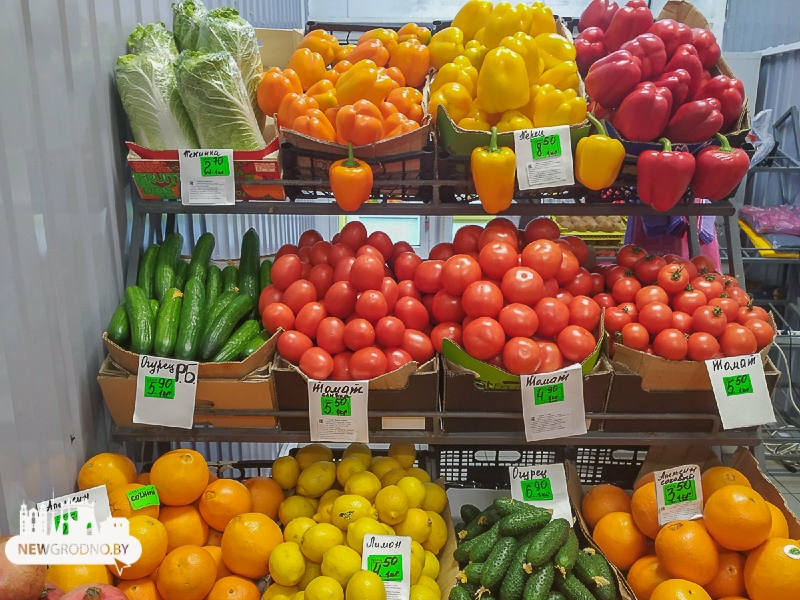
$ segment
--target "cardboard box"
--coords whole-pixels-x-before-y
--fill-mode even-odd
[[[225,415],[214,414],[218,410],[273,410],[275,405],[274,383],[270,371],[270,366],[266,365],[240,379],[216,379],[200,378],[197,385],[195,417],[194,421],[195,425],[205,424],[218,427],[253,428],[274,428],[277,420],[273,417]],[[137,379],[137,375],[126,370],[115,362],[109,355],[102,365],[97,379],[101,387],[106,404],[116,425],[123,427],[141,427],[145,426],[133,422]]]
[[[258,41],[262,64],[265,71],[272,67],[287,68],[291,56],[297,48],[304,36],[303,30],[297,29],[281,29],[255,28],[256,37]]]
[[[381,419],[377,417],[369,418],[369,431],[394,430],[399,429],[423,431],[422,418],[415,418],[415,413],[437,411],[439,404],[439,365],[438,356],[418,367],[414,361],[392,372],[371,380],[369,386],[369,411],[394,411],[408,413],[407,417]],[[275,382],[277,406],[279,410],[294,411],[308,411],[308,378],[297,368],[278,355],[273,363],[272,372]],[[281,430],[288,431],[309,432],[309,418],[279,418]],[[433,418],[427,416],[424,420],[424,431],[433,431]],[[397,419],[411,419],[411,421],[402,421]]]

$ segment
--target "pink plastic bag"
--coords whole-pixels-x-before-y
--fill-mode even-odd
[[[684,232],[677,236],[667,233],[660,235],[653,235],[645,232],[644,226],[641,217],[629,217],[627,226],[625,242],[635,244],[643,248],[650,254],[676,254],[688,259],[690,257],[687,234]],[[707,236],[702,236],[700,248],[702,254],[711,258],[717,271],[721,273],[721,264],[718,244],[715,231],[710,235],[711,241],[703,245],[702,239]],[[698,219],[699,228],[702,217],[688,217]]]

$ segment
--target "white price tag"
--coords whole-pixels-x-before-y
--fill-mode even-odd
[[[573,161],[569,125],[514,131],[515,149],[517,165],[517,177],[520,190],[550,188],[574,184]]]
[[[560,370],[548,373],[520,376],[523,411],[526,438],[528,442],[583,434],[587,432],[583,394],[583,378],[580,364],[575,364]]]
[[[411,537],[368,534],[364,536],[362,551],[362,570],[368,570],[376,573],[384,582],[387,600],[408,600],[410,593]]]
[[[141,355],[137,379],[136,397],[133,418],[134,423],[191,429],[193,425],[199,363],[145,355]]]
[[[761,354],[752,355],[705,360],[706,365],[724,429],[757,426],[776,421],[766,381]]]
[[[570,523],[574,522],[568,494],[564,464],[558,464],[527,467],[521,467],[513,466],[509,467],[511,494],[513,499],[526,502],[539,507],[553,510],[553,519],[560,518],[567,519]]]
[[[654,472],[659,526],[663,526],[672,521],[697,519],[703,517],[703,499],[701,483],[701,473],[698,465],[685,465],[679,467]]]
[[[46,514],[51,515],[61,515],[63,510],[76,505],[88,505],[93,506],[97,523],[102,523],[111,517],[110,507],[106,485],[102,485],[75,493],[44,501],[37,504],[37,509],[40,515]]]
[[[369,442],[368,415],[368,381],[323,381],[308,379],[310,438],[312,442]]]
[[[181,201],[184,206],[195,205],[235,205],[235,190],[233,152],[231,149],[205,149],[201,150],[183,149],[179,151],[179,158],[181,189]]]

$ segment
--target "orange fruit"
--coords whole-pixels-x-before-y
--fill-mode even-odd
[[[144,578],[131,581],[121,581],[116,587],[127,596],[128,600],[163,600],[157,589],[156,582],[149,578]]]
[[[216,565],[211,555],[201,547],[193,545],[186,545],[174,550],[167,555],[158,570],[157,585],[159,592],[165,599],[174,600],[203,600],[214,586],[216,577]]]
[[[257,587],[251,581],[235,576],[230,576],[217,581],[208,596],[206,600],[260,600],[261,595]]]
[[[140,515],[129,518],[129,534],[140,541],[142,548],[142,555],[134,564],[123,570],[119,577],[124,580],[135,580],[149,576],[161,563],[167,553],[168,541],[168,535],[166,527],[158,520],[148,516]]]
[[[108,498],[112,516],[129,518],[136,515],[142,515],[154,518],[158,518],[160,509],[159,504],[149,506],[136,510],[132,508],[128,495],[128,493],[144,487],[144,485],[137,483],[132,483],[119,486],[108,492]]]
[[[712,600],[701,586],[689,581],[681,579],[671,579],[658,585],[651,595],[650,600]]]
[[[110,492],[117,487],[134,482],[137,474],[135,464],[125,456],[115,453],[101,453],[89,459],[80,469],[77,480],[79,490],[84,490],[106,484],[107,491]]]
[[[593,532],[593,538],[608,559],[622,571],[626,571],[640,558],[647,554],[647,538],[637,528],[630,513],[622,512],[612,512],[600,519]]]
[[[222,531],[233,517],[244,513],[251,512],[252,506],[252,501],[250,493],[242,483],[232,479],[218,479],[208,485],[200,498],[199,505],[200,512],[206,522],[215,529]]]
[[[628,572],[626,579],[638,600],[650,600],[653,590],[661,583],[671,578],[669,574],[660,563],[659,557],[653,555],[649,555],[641,558],[634,563]]]
[[[728,596],[726,597],[718,599],[720,600],[749,600],[748,598],[741,596]]]
[[[216,580],[218,581],[224,577],[232,575],[232,573],[223,562],[221,548],[217,546],[204,546],[203,548],[209,552],[217,565]]]
[[[159,519],[166,528],[168,536],[168,545],[167,552],[171,552],[178,547],[186,545],[203,546],[207,543],[209,532],[208,526],[194,505],[175,507],[165,506],[161,511]]]
[[[750,483],[744,475],[739,471],[729,467],[717,466],[706,470],[701,476],[701,483],[704,501],[707,501],[715,492],[724,487],[730,485],[742,485],[747,487],[751,487]]]
[[[52,565],[47,569],[46,576],[47,581],[53,583],[66,593],[75,588],[85,585],[97,583],[112,585],[112,576],[105,566],[101,565]]]
[[[592,488],[583,499],[582,504],[582,511],[589,527],[593,529],[602,518],[606,515],[613,512],[619,512],[630,513],[631,501],[627,493],[620,488],[616,486],[608,484],[601,484]]]
[[[636,524],[640,531],[649,537],[655,539],[661,528],[658,522],[658,512],[656,496],[656,487],[654,482],[645,483],[645,484],[636,491],[635,491],[631,500],[631,513]]]
[[[789,538],[789,531],[787,519],[777,506],[767,501],[767,505],[770,510],[772,517],[772,522],[770,531],[768,537],[771,538]]]
[[[279,527],[272,519],[260,513],[246,513],[235,517],[230,521],[224,531],[221,543],[223,561],[228,568],[236,574],[253,579],[259,579],[269,573],[269,558],[274,548],[283,542],[283,536]]]
[[[245,481],[244,484],[250,492],[252,499],[252,512],[257,512],[265,514],[273,520],[278,520],[278,515],[279,507],[285,498],[284,492],[280,486],[274,479],[265,477],[255,477]]]
[[[150,485],[150,476],[149,472],[147,473],[140,473],[140,474],[136,476],[135,482],[142,485]]]
[[[787,538],[774,538],[768,540],[748,555],[745,565],[744,578],[747,594],[751,600],[797,600],[800,589],[800,546],[792,540]]]
[[[707,593],[711,596],[712,600],[717,600],[724,597],[737,596],[741,596],[745,594],[744,576],[745,557],[737,552],[727,551],[719,552],[719,567],[717,573],[713,579],[704,586]]]
[[[199,498],[208,484],[210,474],[205,460],[201,454],[193,450],[184,449],[184,450],[168,452],[155,461],[150,472],[151,483],[155,486],[162,504],[173,506],[184,506],[190,504]]]
[[[768,538],[772,524],[772,515],[767,504],[759,494],[749,487],[741,485],[729,485],[721,488],[710,496],[706,502],[704,510],[704,521],[709,533],[719,545],[731,550],[744,551],[755,548]]]
[[[633,491],[635,492],[647,483],[654,482],[654,472],[650,472],[643,476],[638,479],[635,483],[633,487]]]
[[[206,543],[207,546],[214,546],[219,547],[221,543],[222,536],[222,532],[216,529],[210,528],[209,533],[208,539]]]
[[[688,580],[699,585],[704,585],[714,578],[719,568],[719,554],[714,542],[706,531],[699,525],[692,521],[674,521],[664,526],[656,537],[655,545],[656,553],[665,569],[675,578]]]

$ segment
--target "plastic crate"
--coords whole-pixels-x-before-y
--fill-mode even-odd
[[[575,447],[575,454],[572,458],[583,485],[596,485],[602,483],[610,483],[626,489],[632,488],[647,454],[647,449],[639,447]]]
[[[447,487],[478,487],[486,489],[509,489],[508,466],[528,466],[557,463],[564,460],[564,447],[523,447],[441,447],[437,449],[438,476],[444,478]]]

